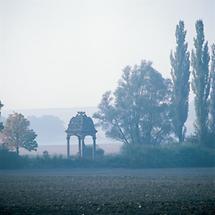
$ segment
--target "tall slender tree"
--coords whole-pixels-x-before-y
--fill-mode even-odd
[[[1,108],[4,106],[1,102],[0,100],[0,119],[1,121]],[[4,127],[2,122],[0,121],[0,131],[2,131]]]
[[[195,126],[199,141],[202,144],[206,144],[207,135],[208,129],[208,110],[209,112],[208,104],[208,100],[210,88],[209,62],[210,58],[208,50],[208,44],[205,40],[204,35],[204,25],[202,20],[197,20],[195,27],[196,29],[196,38],[194,38],[194,45],[195,49],[193,50],[192,51],[192,65],[193,69],[192,71],[193,77],[192,84],[192,88],[195,95],[195,103],[196,119]]]
[[[215,137],[215,44],[213,44],[211,48],[211,65],[210,69],[211,73],[211,85],[210,102],[210,129],[213,137]]]
[[[188,45],[185,41],[186,33],[186,32],[184,28],[184,23],[183,21],[179,21],[178,25],[176,26],[176,30],[175,34],[176,38],[176,49],[174,53],[171,51],[170,57],[171,65],[171,73],[173,84],[173,121],[175,133],[180,143],[184,141],[185,131],[186,130],[185,125],[188,115],[189,96],[190,86],[189,78],[190,76],[190,59],[189,61],[190,55],[188,49],[187,51]]]

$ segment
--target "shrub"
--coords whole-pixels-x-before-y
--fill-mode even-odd
[[[26,164],[25,160],[27,159],[24,157],[22,157],[18,155],[16,154],[18,153],[12,152],[4,148],[1,148],[0,151],[0,169],[7,169],[20,168],[25,166]]]
[[[4,149],[0,150],[0,168],[60,168],[129,168],[149,168],[192,167],[206,167],[215,166],[215,149],[208,148],[195,144],[185,144],[181,145],[175,144],[168,144],[164,145],[147,145],[124,145],[121,150],[121,153],[117,155],[109,155],[103,156],[104,151],[100,149],[97,150],[97,160],[87,159],[80,159],[77,157],[72,157],[70,160],[62,156],[51,156],[45,153],[41,156],[31,157],[21,157],[14,153]],[[99,153],[101,153],[102,157],[99,157]],[[89,148],[89,152],[91,156],[90,150]]]
[[[155,168],[162,167],[196,167],[211,166],[215,166],[215,150],[210,148],[202,147],[198,145],[190,144],[177,145],[171,144],[165,145],[152,146],[138,145],[125,145],[122,147],[121,154],[127,161],[128,166],[133,167],[157,167]]]
[[[84,155],[85,159],[92,159],[93,147],[90,145],[85,145],[84,150]],[[102,149],[97,147],[96,150],[96,157],[97,159],[101,159],[104,155],[104,150]],[[77,155],[78,157],[78,154]]]

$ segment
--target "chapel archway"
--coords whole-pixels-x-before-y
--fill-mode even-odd
[[[76,116],[71,118],[70,123],[69,121],[68,127],[66,131],[67,135],[67,158],[70,158],[70,140],[71,136],[76,136],[78,139],[78,150],[79,156],[80,158],[84,158],[84,154],[85,144],[84,140],[86,136],[91,136],[92,138],[93,143],[92,152],[92,159],[95,159],[96,153],[96,136],[97,130],[96,130],[92,119],[85,114],[85,112],[78,112]]]

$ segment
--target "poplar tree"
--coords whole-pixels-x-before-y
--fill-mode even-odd
[[[0,122],[0,133],[2,131],[4,127],[2,122]],[[0,121],[1,119],[1,108],[4,106],[1,102],[0,100]]]
[[[208,131],[208,110],[209,112],[208,104],[208,100],[210,88],[209,62],[210,58],[208,50],[208,44],[205,40],[204,35],[204,25],[202,20],[198,20],[195,25],[196,31],[196,38],[194,38],[194,50],[192,50],[192,60],[191,58],[193,70],[192,71],[193,76],[192,85],[192,89],[195,95],[195,102],[196,120],[195,124],[196,132],[198,139],[201,144],[206,144],[206,142]]]
[[[215,44],[213,44],[211,50],[211,68],[210,66],[211,74],[211,85],[210,102],[210,114],[211,118],[210,123],[210,129],[213,137],[215,137]]]
[[[179,142],[180,143],[184,141],[185,132],[186,130],[185,125],[188,115],[189,96],[190,86],[189,78],[190,76],[190,59],[189,61],[190,55],[188,49],[187,51],[188,45],[185,41],[186,33],[186,32],[184,28],[184,23],[183,21],[179,21],[179,23],[176,27],[176,33],[175,31],[176,41],[176,49],[174,53],[171,52],[170,56],[171,66],[171,73],[173,84],[173,121],[174,129],[175,133],[178,138]]]

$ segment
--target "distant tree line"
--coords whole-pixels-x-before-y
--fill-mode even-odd
[[[110,137],[120,140],[127,144],[159,144],[176,140],[180,143],[187,141],[185,124],[188,117],[190,88],[190,84],[194,94],[196,119],[195,124],[195,131],[189,141],[193,141],[204,146],[215,146],[215,43],[211,47],[211,54],[209,53],[208,42],[205,40],[203,20],[197,20],[195,25],[196,33],[194,40],[194,48],[190,54],[186,40],[186,32],[183,21],[179,21],[176,27],[176,46],[175,51],[171,51],[170,55],[171,71],[171,80],[163,78],[161,74],[153,68],[152,63],[144,60],[138,65],[125,67],[121,78],[118,83],[118,86],[114,92],[109,91],[104,94],[98,108],[100,109],[94,115],[98,122]],[[192,81],[189,75],[192,74]]]

